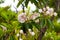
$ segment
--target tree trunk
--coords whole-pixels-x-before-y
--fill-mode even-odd
[[[48,27],[46,26],[44,27],[40,30],[40,33],[37,40],[42,40],[43,37]]]

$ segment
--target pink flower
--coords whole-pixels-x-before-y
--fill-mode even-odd
[[[23,14],[19,14],[18,17],[18,21],[22,23],[24,23],[27,19],[26,15],[24,14],[26,13],[21,13]]]
[[[53,8],[49,8],[48,10],[50,13],[54,12],[54,9]]]

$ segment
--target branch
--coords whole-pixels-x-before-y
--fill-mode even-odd
[[[48,28],[46,25],[45,27],[43,27],[40,31],[40,33],[37,40],[42,40],[43,37],[45,33]]]

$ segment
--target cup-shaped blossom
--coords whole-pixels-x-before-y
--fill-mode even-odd
[[[24,23],[27,19],[26,14],[24,13],[20,14],[18,16],[18,21],[22,23]]]

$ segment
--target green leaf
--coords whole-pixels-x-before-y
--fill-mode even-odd
[[[47,25],[53,29],[54,29],[54,24],[53,23],[49,18],[47,21]]]
[[[0,38],[3,34],[3,31],[0,27]]]
[[[15,40],[14,35],[11,35],[10,38],[10,40]]]
[[[37,8],[40,8],[40,4],[37,4],[39,3],[35,0],[30,0],[32,1],[30,2],[35,4]]]
[[[18,1],[17,7],[19,7],[20,3],[21,5],[24,0],[19,0],[19,3]]]
[[[0,0],[0,4],[5,2],[4,1],[4,0]]]
[[[26,0],[25,3],[26,8],[29,2],[29,0]]]
[[[8,16],[7,16],[6,12],[2,12],[1,15],[2,18],[6,20],[8,20]]]
[[[6,8],[5,6],[3,10],[5,10],[5,11],[9,9],[10,7],[11,6],[6,6]]]
[[[41,21],[41,25],[40,23],[41,27],[44,27],[46,25],[46,21],[47,20],[43,19]]]

